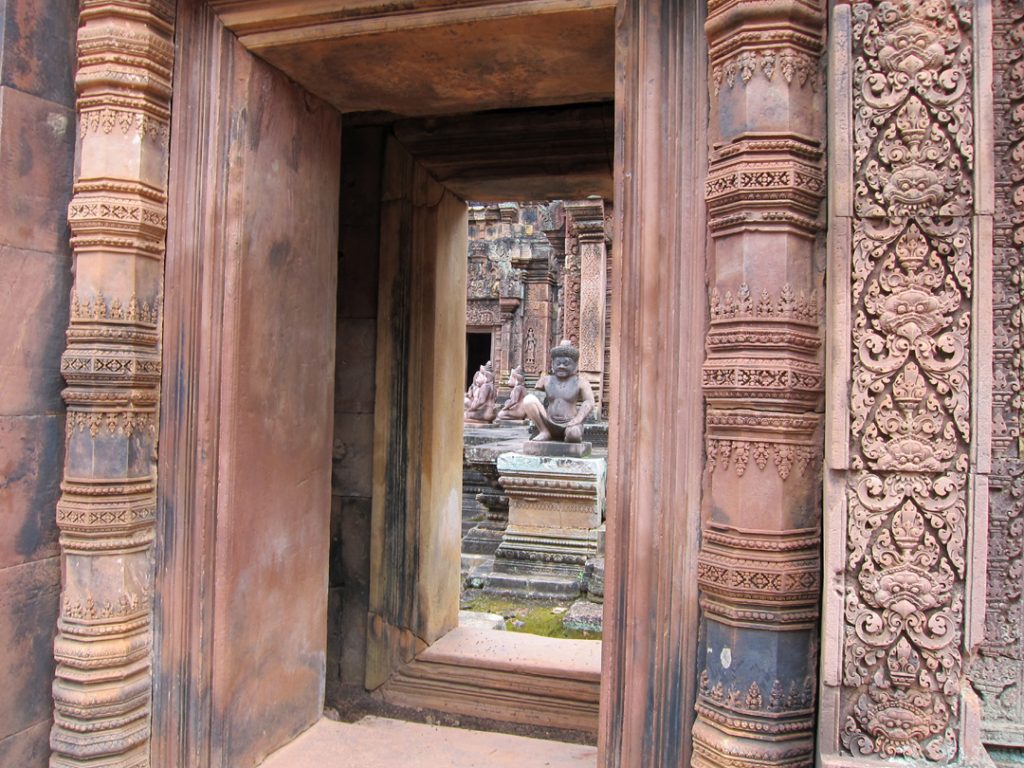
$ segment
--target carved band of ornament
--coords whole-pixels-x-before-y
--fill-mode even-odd
[[[88,597],[83,600],[79,599],[73,599],[69,596],[65,595],[62,606],[62,616],[66,622],[74,621],[79,622],[108,622],[112,619],[117,620],[137,618],[148,612],[151,604],[151,599],[148,593],[144,592],[140,594],[123,592],[115,601],[107,600],[101,604]]]
[[[87,239],[90,234],[98,233],[102,236],[117,235],[133,235],[154,241],[146,250],[162,249],[167,226],[167,212],[165,206],[132,199],[109,197],[103,198],[81,195],[74,198],[69,205],[68,220],[75,239]]]
[[[149,634],[153,617],[146,615],[138,618],[126,619],[116,623],[108,623],[86,624],[64,621],[63,617],[58,618],[59,640],[63,634],[68,657],[74,658],[75,641],[81,638],[81,643],[92,643],[96,639],[106,639],[122,637],[131,634]],[[128,662],[115,652],[104,667],[107,671],[119,666],[128,666]],[[77,679],[58,666],[58,679],[67,680],[74,684],[91,681]],[[133,665],[145,669],[149,667],[149,658],[144,661]],[[58,658],[58,663],[75,666],[64,658]],[[98,728],[104,727],[100,723]],[[55,691],[54,698],[58,696]],[[57,644],[55,639],[55,649]],[[68,686],[58,686],[64,688]]]
[[[85,528],[73,529],[69,526],[59,539],[64,555],[82,555],[86,556],[107,554],[126,555],[149,549],[155,541],[155,527],[151,525],[143,529],[120,532],[116,529]]]
[[[152,438],[156,437],[158,419],[155,413],[134,411],[107,412],[95,411],[69,410],[66,423],[69,438],[75,431],[81,433],[87,431],[94,438],[103,435],[119,435],[127,438],[136,433],[147,433]]]
[[[727,706],[730,710],[772,718],[785,717],[791,715],[804,716],[813,714],[815,698],[814,679],[808,675],[801,684],[796,680],[789,680],[787,685],[776,678],[766,693],[756,681],[751,682],[750,686],[737,688],[734,684],[727,688],[720,682],[711,685],[709,672],[705,669],[701,672],[698,682],[698,692],[708,703]]]
[[[164,248],[163,241],[148,239],[125,237],[118,237],[101,232],[95,235],[71,237],[70,243],[74,251],[79,254],[89,252],[120,253],[162,261],[164,254]]]
[[[72,322],[107,321],[114,321],[146,326],[154,329],[158,326],[160,305],[159,300],[151,303],[147,300],[140,302],[134,292],[126,302],[116,298],[109,302],[101,291],[97,291],[95,296],[83,302],[79,298],[77,291],[73,290],[71,295],[70,310],[70,318]]]
[[[724,736],[698,720],[693,730],[693,765],[697,768],[708,768],[725,765],[743,768],[761,768],[768,765],[784,768],[811,768],[814,764],[813,743],[808,740],[789,740],[781,742],[750,741]]]
[[[812,330],[804,326],[788,327],[788,321],[762,320],[752,321],[747,320],[731,321],[718,321],[710,327],[705,342],[709,355],[717,356],[732,350],[754,350],[758,351],[783,349],[799,354],[813,356],[821,346],[821,340],[816,330]]]
[[[752,714],[745,717],[730,710],[724,712],[710,703],[707,697],[699,696],[695,705],[696,712],[705,719],[720,726],[726,731],[737,735],[754,734],[765,736],[779,737],[809,732],[813,729],[813,715],[793,720],[778,721],[759,718]]]
[[[116,655],[128,665],[147,659],[152,641],[149,632],[125,632],[123,637],[92,640],[87,642],[59,637],[54,642],[55,657],[58,662],[72,667],[76,670],[86,671],[106,668],[111,657]],[[120,701],[133,699],[145,691],[139,681],[127,681],[123,685],[104,690],[89,691],[90,696],[80,693],[76,696],[74,690],[67,690],[62,700],[62,710],[70,715],[80,716],[91,710],[111,711]]]
[[[159,383],[161,374],[161,361],[159,355],[150,352],[128,348],[116,350],[104,349],[85,350],[69,347],[62,357],[61,372],[69,385],[99,385],[111,384],[141,386],[151,384],[155,387]]]
[[[820,423],[822,417],[816,413],[804,414],[792,414],[735,409],[726,410],[709,409],[706,415],[706,423],[709,429],[719,431],[731,428],[753,431],[783,432],[787,434],[804,433],[810,438]]]
[[[820,57],[824,48],[821,35],[809,34],[806,29],[787,23],[773,25],[762,18],[755,26],[733,28],[725,38],[709,39],[709,59],[712,65],[724,65],[744,53],[760,54],[801,53],[815,59]],[[822,21],[820,15],[815,27],[820,25]]]
[[[176,0],[80,0],[80,17],[82,22],[93,22],[98,19],[114,18],[139,21],[152,25],[169,33],[173,31],[173,23],[176,13]]]
[[[93,109],[82,110],[79,117],[81,138],[86,138],[91,133],[101,132],[108,135],[117,130],[124,136],[135,135],[163,144],[169,140],[169,121],[159,115],[154,115],[128,109],[118,109],[102,106]]]
[[[747,132],[727,143],[714,145],[710,162],[719,163],[739,157],[748,157],[755,160],[763,156],[773,159],[781,159],[785,161],[801,160],[812,168],[819,169],[824,155],[824,150],[820,140],[797,133]]]
[[[709,474],[713,474],[718,470],[727,471],[731,465],[737,477],[744,476],[752,459],[755,466],[763,472],[770,462],[776,469],[780,478],[784,481],[788,479],[795,467],[799,476],[803,477],[819,452],[814,446],[763,441],[707,439],[706,448],[706,467]]]
[[[155,500],[151,495],[140,499],[120,499],[110,502],[100,502],[70,498],[64,498],[57,504],[57,524],[61,531],[86,533],[90,534],[98,532],[114,532],[138,529],[142,526],[150,526],[155,517]]]
[[[118,65],[105,57],[97,56],[93,63],[80,62],[75,79],[76,87],[83,98],[82,109],[93,105],[93,100],[103,99],[102,94],[123,92],[136,103],[147,104],[153,101],[159,104],[167,104],[170,100],[172,91],[168,72],[148,62],[143,61],[143,67]]]
[[[802,162],[794,158],[756,159],[747,154],[726,159],[712,160],[705,187],[709,213],[723,213],[734,207],[756,205],[763,201],[788,203],[798,211],[813,217],[817,215],[825,189],[824,173],[819,165]]]
[[[778,532],[737,528],[719,523],[709,521],[702,532],[703,540],[709,544],[716,544],[742,551],[753,551],[784,553],[805,550],[810,554],[817,558],[821,540],[820,532],[817,528],[799,529]]]
[[[753,360],[731,357],[709,359],[703,367],[702,382],[708,401],[764,397],[770,399],[791,398],[796,402],[816,402],[823,386],[821,368],[818,364],[796,359],[773,359]]]
[[[819,74],[820,69],[818,57],[793,49],[780,48],[772,50],[744,50],[723,62],[712,65],[712,78],[716,95],[724,88],[732,89],[736,84],[746,85],[757,75],[762,75],[769,82],[783,82],[789,85],[795,83],[800,87],[809,86],[815,93],[820,89]]]
[[[109,409],[138,410],[152,410],[158,401],[158,391],[154,389],[126,388],[119,386],[103,390],[86,387],[68,387],[61,393],[68,405],[96,406]]]
[[[720,600],[708,595],[702,595],[699,600],[700,607],[705,616],[713,619],[718,623],[734,627],[763,630],[777,627],[789,630],[817,630],[819,625],[820,612],[816,606],[812,608],[779,604],[754,608],[747,606],[738,606],[725,599]]]
[[[756,231],[765,230],[789,232],[799,236],[812,237],[822,229],[822,223],[820,219],[797,215],[787,211],[760,209],[762,210],[743,211],[709,219],[707,226],[713,237],[720,237],[738,231]]]
[[[66,332],[66,337],[69,345],[79,350],[92,345],[112,345],[136,347],[142,350],[157,348],[159,341],[159,333],[155,330],[141,330],[136,327],[126,327],[119,324],[112,326],[105,324],[84,324],[80,321],[70,326]]]
[[[821,313],[817,292],[812,292],[809,297],[803,290],[797,294],[789,283],[783,286],[776,298],[766,289],[762,289],[756,299],[747,284],[741,283],[734,296],[731,290],[726,290],[723,297],[717,285],[713,288],[709,298],[711,322],[730,320],[783,320],[817,327]]]
[[[809,561],[797,560],[786,563],[771,563],[704,552],[698,558],[698,583],[708,597],[728,598],[741,601],[746,604],[766,604],[775,605],[781,603],[792,606],[815,606],[820,598],[820,563],[817,557]]]
[[[142,182],[102,177],[93,177],[91,178],[81,178],[74,182],[73,191],[74,196],[96,194],[101,196],[110,195],[115,195],[138,198],[165,206],[167,199],[166,192]]]
[[[169,79],[173,64],[174,48],[172,42],[156,31],[145,29],[138,31],[125,28],[123,24],[107,23],[97,21],[80,29],[77,38],[79,63],[86,66],[104,62],[111,62],[121,65],[128,65],[144,69],[151,69],[158,74],[163,74]]]

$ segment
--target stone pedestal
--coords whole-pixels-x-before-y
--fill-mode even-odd
[[[501,485],[509,499],[509,522],[496,552],[493,570],[485,583],[485,592],[539,598],[574,597],[580,593],[583,573],[587,560],[596,556],[605,496],[606,463],[605,459],[552,456],[533,456],[520,453],[506,453],[498,458],[497,466]]]

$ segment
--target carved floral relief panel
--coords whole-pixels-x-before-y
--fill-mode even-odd
[[[968,457],[971,438],[970,348],[973,253],[971,218],[973,206],[972,3],[965,0],[889,0],[853,4],[854,198],[852,273],[851,470],[848,482],[847,567],[843,680],[845,716],[840,726],[843,746],[853,754],[949,761],[958,756],[966,559]]]

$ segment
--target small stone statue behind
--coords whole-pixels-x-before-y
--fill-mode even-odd
[[[579,352],[568,340],[564,340],[551,350],[551,373],[541,377],[535,387],[546,395],[544,404],[535,394],[528,394],[523,400],[523,407],[527,416],[538,428],[539,432],[532,440],[536,442],[559,441],[570,443],[581,443],[583,436],[583,423],[595,407],[595,397],[587,379],[577,373]]]
[[[496,417],[500,421],[520,421],[526,419],[526,413],[523,401],[526,395],[526,390],[524,382],[524,377],[521,366],[512,369],[507,383],[511,389],[510,396]]]
[[[470,424],[489,424],[493,422],[497,414],[496,398],[497,394],[491,362],[487,361],[474,376],[473,381],[464,398],[464,422]]]

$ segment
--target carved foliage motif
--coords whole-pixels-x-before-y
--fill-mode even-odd
[[[851,402],[852,473],[848,482],[847,585],[845,598],[844,693],[847,709],[841,737],[846,749],[856,754],[949,761],[957,757],[966,545],[966,496],[970,430],[970,349],[973,246],[968,218],[972,210],[973,135],[971,80],[971,3],[966,0],[884,0],[853,5],[855,146],[855,211],[852,271],[853,343]]]
[[[996,204],[993,259],[993,469],[990,485],[985,641],[971,668],[971,682],[982,698],[984,738],[987,742],[1017,747],[1024,746],[1024,604],[1024,471],[1020,445],[1022,410],[1021,396],[1022,348],[1022,258],[1024,254],[1024,0],[997,0],[994,5],[994,49]]]

